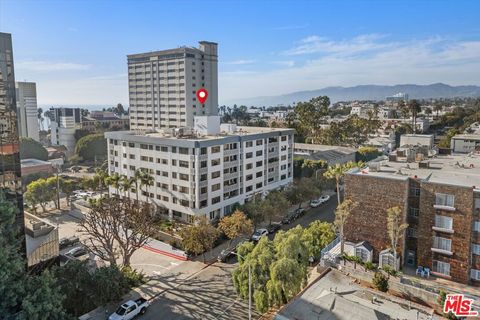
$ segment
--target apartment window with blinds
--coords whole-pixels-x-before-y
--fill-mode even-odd
[[[453,219],[450,217],[438,215],[436,215],[435,218],[435,227],[449,230],[453,230]]]
[[[472,244],[472,253],[476,255],[480,255],[480,244]]]
[[[480,270],[475,269],[471,269],[471,279],[478,280],[480,280]]]
[[[450,264],[445,262],[434,260],[433,261],[433,271],[444,275],[449,276],[450,274]]]
[[[480,221],[474,221],[474,231],[476,232],[480,232]]]
[[[433,247],[437,249],[438,249],[446,251],[451,252],[451,239],[444,238],[440,237],[434,237]]]
[[[454,205],[454,195],[449,194],[437,193],[436,194],[436,200],[435,204],[437,205],[444,206],[453,207]]]

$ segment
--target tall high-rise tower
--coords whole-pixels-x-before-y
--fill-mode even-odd
[[[36,83],[32,82],[16,82],[16,89],[17,112],[19,127],[19,133],[21,137],[29,137],[39,142],[39,130],[38,115],[37,106]]]
[[[23,201],[21,185],[21,171],[19,151],[19,144],[17,122],[17,113],[15,87],[14,68],[12,44],[11,34],[4,33],[0,33],[0,187],[5,193],[8,199],[14,200],[18,205],[19,210],[17,220],[19,224],[23,226]]]
[[[130,127],[134,130],[161,129],[189,126],[194,127],[194,116],[213,115],[218,115],[218,65],[217,43],[201,41],[198,48],[186,47],[138,54],[128,55],[129,100],[130,110]],[[202,88],[208,90],[208,97],[204,105],[196,99],[196,91]]]

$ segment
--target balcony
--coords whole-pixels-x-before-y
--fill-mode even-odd
[[[432,206],[436,209],[441,210],[451,211],[455,211],[456,209],[455,207],[443,204],[435,204]]]
[[[451,234],[455,233],[454,232],[454,230],[452,229],[442,227],[438,226],[432,226],[432,230],[439,232]]]
[[[445,255],[452,256],[453,254],[453,252],[448,250],[432,247],[431,250],[433,252]]]

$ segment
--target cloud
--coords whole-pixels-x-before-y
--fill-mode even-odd
[[[283,52],[284,55],[300,55],[318,53],[330,53],[349,54],[374,50],[384,49],[386,47],[394,45],[394,43],[382,43],[377,41],[385,36],[378,34],[367,34],[365,35],[360,35],[351,39],[339,41],[334,41],[323,37],[315,36],[310,36],[299,41],[295,47]]]
[[[63,71],[70,71],[74,70],[76,71],[83,70],[87,70],[91,68],[91,65],[66,62],[37,61],[20,61],[15,64],[15,68],[21,70],[37,72]]]
[[[233,74],[221,73],[219,83],[219,103],[224,103],[251,97],[279,95],[297,91],[318,89],[330,86],[353,86],[363,84],[377,84],[392,85],[402,83],[427,84],[441,82],[453,85],[480,84],[480,40],[461,41],[437,36],[424,39],[418,39],[401,42],[390,40],[385,36],[377,35],[363,35],[352,38],[336,41],[317,36],[312,36],[298,41],[292,49],[277,54],[278,56],[295,55],[294,66],[286,68],[286,64],[278,63],[276,68],[267,71],[257,72],[254,76],[240,73]],[[273,60],[271,65],[276,65]]]
[[[255,62],[255,60],[236,60],[234,61],[224,62],[225,64],[234,65],[244,65],[251,64]]]
[[[295,61],[291,60],[282,60],[278,61],[273,61],[270,63],[282,66],[291,67],[293,67],[295,65]]]

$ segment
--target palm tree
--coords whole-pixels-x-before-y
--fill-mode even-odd
[[[146,194],[147,201],[148,203],[149,198],[148,186],[153,186],[155,181],[154,177],[152,175],[145,171],[146,172],[142,172],[142,175],[140,179],[140,188],[143,186],[145,186],[145,191],[147,195]]]
[[[410,100],[408,104],[408,108],[412,115],[412,122],[414,133],[416,133],[416,122],[418,113],[422,111],[421,110],[420,103],[415,99],[411,100]]]
[[[119,190],[121,185],[122,177],[118,173],[114,173],[114,174],[108,177],[107,179],[107,183],[115,189],[117,193],[118,196],[119,194]]]
[[[93,178],[97,183],[97,187],[99,191],[100,191],[102,195],[105,188],[107,185],[108,174],[105,170],[97,169],[96,169],[94,178]]]
[[[324,176],[329,179],[335,179],[336,183],[337,197],[338,204],[339,206],[341,202],[340,195],[340,183],[342,178],[347,171],[355,167],[360,167],[364,165],[361,162],[357,163],[352,162],[348,162],[348,163],[341,165],[343,164],[336,164],[332,166],[329,166],[326,172],[324,172]]]
[[[137,169],[134,174],[133,179],[136,190],[136,200],[138,204],[139,198],[139,183],[143,175],[143,172],[139,169]]]
[[[443,109],[443,104],[439,101],[440,102],[436,102],[434,106],[434,111],[436,111],[436,118],[438,119],[439,110],[440,111],[444,110]]]
[[[124,191],[125,195],[123,196],[127,197],[127,191],[128,193],[128,198],[130,198],[130,191],[134,184],[135,183],[133,178],[130,178],[124,175],[123,174],[121,181],[121,189]]]
[[[343,254],[344,250],[344,241],[345,243],[344,234],[344,227],[347,220],[351,213],[351,211],[355,209],[358,205],[358,203],[353,201],[349,199],[348,199],[338,206],[335,212],[335,219],[334,224],[337,229],[339,233],[341,244],[341,254]]]

